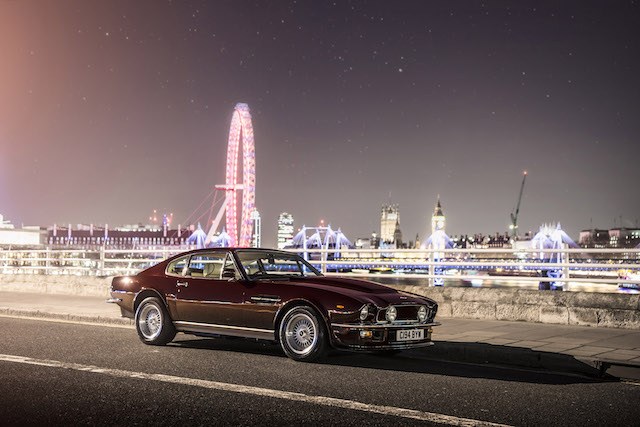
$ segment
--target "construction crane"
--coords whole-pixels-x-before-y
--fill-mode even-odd
[[[510,228],[511,232],[511,236],[514,241],[517,239],[517,230],[518,226],[517,224],[520,206],[521,202],[526,179],[527,175],[527,171],[523,171],[523,179],[521,185],[518,199],[515,211],[510,214],[511,222]]]

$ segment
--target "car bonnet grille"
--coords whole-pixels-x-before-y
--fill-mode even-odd
[[[396,320],[392,323],[418,323],[418,311],[421,305],[394,305],[397,311],[397,315]],[[386,323],[386,307],[385,309],[379,310],[376,317],[376,322]],[[435,315],[435,310],[427,305],[424,306],[427,308],[427,322],[431,322]]]

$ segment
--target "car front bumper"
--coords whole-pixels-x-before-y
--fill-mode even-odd
[[[414,324],[341,324],[335,323],[331,325],[332,345],[337,348],[358,351],[400,350],[424,347],[433,345],[431,338],[433,327],[441,324],[437,322],[432,323]],[[398,340],[398,331],[413,331],[416,330],[424,330],[422,339],[408,340]]]

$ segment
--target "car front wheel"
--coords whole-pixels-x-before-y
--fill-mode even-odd
[[[321,357],[325,354],[327,346],[325,329],[321,319],[311,307],[305,306],[299,306],[291,309],[285,314],[280,324],[279,333],[280,345],[287,356],[295,360],[304,361],[310,361],[315,360]]]
[[[142,342],[149,345],[164,345],[172,341],[176,334],[176,331],[164,305],[157,297],[148,297],[141,302],[136,311],[135,318],[136,329],[139,337]]]

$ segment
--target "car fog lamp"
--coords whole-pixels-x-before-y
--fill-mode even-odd
[[[361,330],[359,334],[360,334],[360,338],[368,338],[368,339],[372,338],[372,331],[369,331]]]
[[[420,322],[424,322],[427,318],[427,310],[425,306],[421,306],[418,311],[418,319]]]
[[[395,307],[393,306],[389,306],[386,311],[386,317],[387,321],[392,322],[394,322],[396,319],[397,315],[397,311]]]
[[[367,318],[369,314],[369,310],[368,305],[365,305],[360,311],[360,320],[363,321]]]

